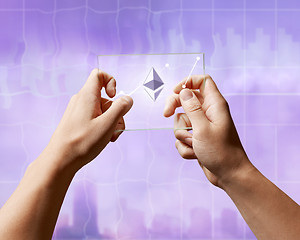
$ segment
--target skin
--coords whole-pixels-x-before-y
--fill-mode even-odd
[[[0,211],[0,233],[1,239],[13,240],[26,239],[51,239],[57,218],[64,198],[67,190],[74,176],[79,169],[92,160],[99,154],[110,141],[115,141],[122,132],[115,132],[116,129],[125,129],[123,117],[129,110],[133,103],[132,99],[128,96],[120,98],[113,102],[107,100],[101,97],[101,90],[103,87],[109,97],[113,97],[116,92],[115,88],[116,82],[113,77],[96,69],[92,71],[87,81],[79,93],[73,96],[70,101],[62,119],[51,139],[49,144],[37,159],[31,163],[16,190],[5,204]]]
[[[181,156],[187,159],[197,159],[206,176],[211,183],[223,189],[232,199],[258,239],[297,239],[300,234],[300,210],[298,205],[267,179],[251,164],[242,146],[230,114],[228,104],[222,96],[210,76],[193,76],[187,83],[187,89],[181,90],[185,79],[175,87],[173,95],[168,99],[164,114],[167,118],[174,115],[176,108],[183,106],[185,113],[175,115],[175,128],[192,127],[193,133],[183,130],[176,130],[175,135],[177,139],[176,146]],[[101,97],[101,91],[103,87],[109,97],[115,97],[116,80],[108,74],[94,69],[82,89],[72,97],[61,121],[48,145],[38,158],[30,164],[23,178],[14,193],[0,210],[0,233],[1,239],[51,239],[58,215],[67,190],[76,172],[99,155],[108,143],[117,140],[121,132],[116,130],[126,129],[123,117],[130,109],[133,103],[132,99],[127,96],[120,98],[113,102]],[[203,83],[203,78],[207,79],[205,89]]]
[[[169,117],[173,115],[177,107],[182,107],[185,113],[175,114],[175,128],[192,127],[193,133],[183,130],[175,130],[175,135],[177,139],[175,144],[178,151],[181,156],[186,159],[197,159],[207,178],[212,184],[221,188],[226,192],[233,201],[249,226],[258,239],[299,239],[300,233],[300,210],[299,205],[292,200],[283,192],[265,177],[252,165],[247,156],[240,141],[230,113],[228,104],[209,75],[201,76],[194,76],[187,82],[187,89],[182,89],[185,79],[176,86],[173,94],[167,101],[164,113],[165,117]],[[206,80],[204,88],[204,79]]]

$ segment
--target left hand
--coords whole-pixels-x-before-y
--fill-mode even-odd
[[[51,148],[63,154],[64,161],[57,163],[64,167],[72,165],[77,170],[95,158],[105,147],[111,141],[116,141],[122,131],[114,131],[125,129],[125,123],[123,117],[130,109],[133,104],[132,98],[128,96],[123,96],[115,101],[111,101],[101,97],[101,90],[103,86],[107,94],[111,98],[115,96],[116,92],[116,81],[112,76],[95,68],[91,73],[82,89],[72,97],[64,114],[56,130],[51,139],[50,144]]]

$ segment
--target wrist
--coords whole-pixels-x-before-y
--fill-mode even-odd
[[[79,156],[78,158],[75,148],[73,143],[71,142],[64,141],[64,138],[57,138],[57,135],[55,138],[51,139],[49,143],[45,149],[44,150],[42,154],[46,157],[50,156],[52,158],[48,160],[51,162],[52,168],[55,168],[59,173],[64,174],[71,174],[75,175],[78,170],[82,167],[80,164],[80,160],[78,160]]]
[[[68,151],[63,147],[59,148],[50,142],[48,145],[39,156],[36,160],[35,160],[29,165],[25,174],[31,177],[40,179],[41,181],[48,185],[52,185],[52,184],[62,180],[62,179],[67,180],[72,180],[78,169],[71,165],[72,161],[70,160],[71,156],[68,155]]]
[[[238,184],[242,185],[248,182],[248,179],[254,176],[258,170],[255,167],[249,160],[245,153],[244,156],[239,157],[239,162],[238,166],[232,169],[229,173],[224,176],[220,178],[219,183],[220,188],[221,188],[226,192],[230,190],[230,188]]]

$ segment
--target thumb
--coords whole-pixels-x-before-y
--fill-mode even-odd
[[[108,131],[109,131],[113,132],[120,118],[124,116],[131,108],[133,104],[133,99],[129,96],[124,96],[120,98],[119,98],[115,101],[112,104],[103,114],[98,117],[102,127]]]
[[[197,131],[198,130],[203,127],[208,125],[209,122],[202,108],[202,106],[199,100],[196,96],[191,90],[187,89],[183,89],[180,93],[180,99],[182,106],[184,110],[191,122],[193,130]]]

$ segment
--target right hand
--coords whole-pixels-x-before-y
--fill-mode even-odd
[[[165,117],[171,117],[175,112],[176,108],[182,106],[185,113],[176,114],[175,119],[175,129],[180,129],[188,127],[192,127],[193,133],[183,130],[174,130],[177,140],[175,144],[181,156],[186,159],[197,159],[206,176],[211,183],[222,188],[224,183],[230,180],[236,174],[250,170],[253,166],[248,159],[241,143],[232,119],[230,113],[228,104],[209,75],[197,75],[190,78],[186,85],[186,89],[181,88],[187,79],[185,79],[174,88],[174,95],[170,96],[166,103],[164,113]],[[205,88],[203,85],[205,77]]]

